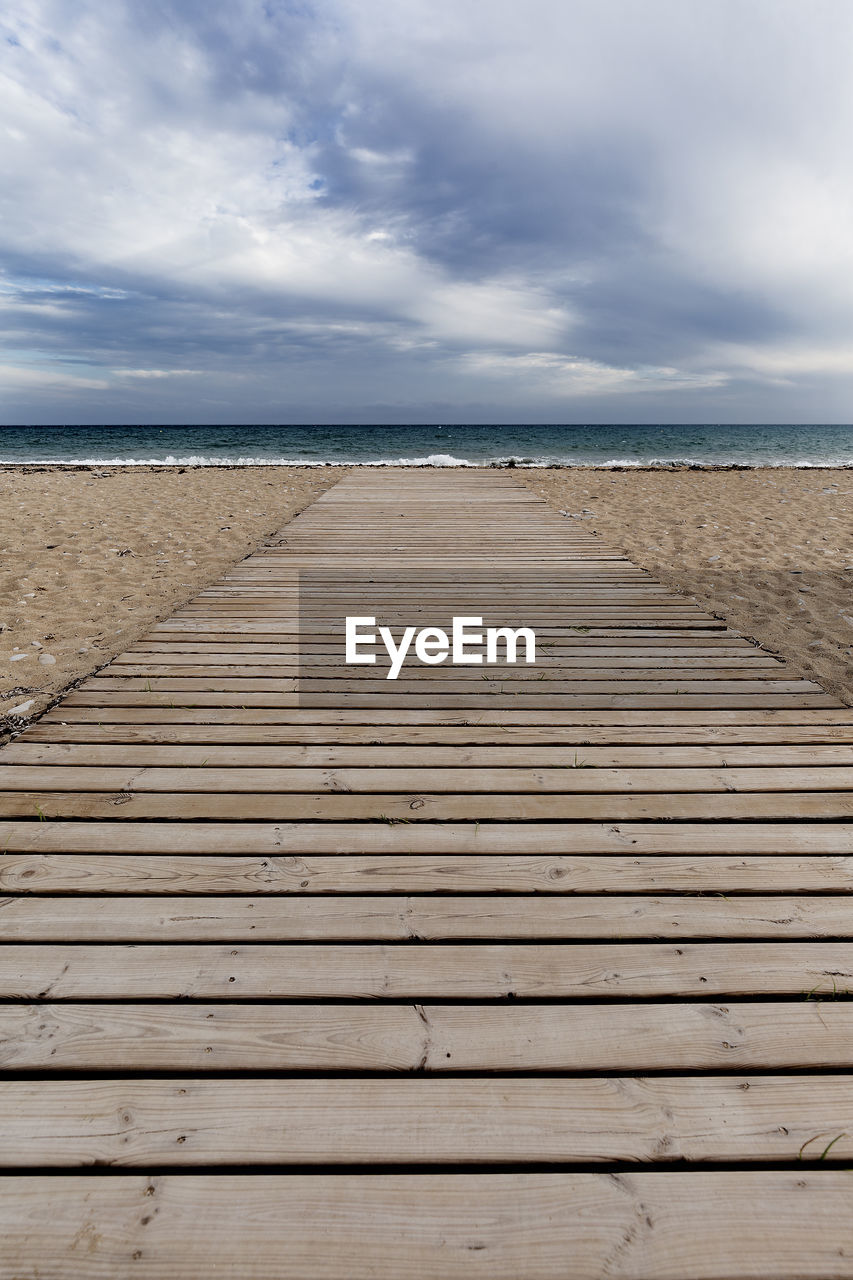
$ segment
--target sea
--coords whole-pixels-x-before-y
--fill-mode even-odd
[[[853,425],[790,424],[708,425],[564,425],[542,424],[494,425],[443,424],[425,425],[326,425],[0,426],[0,464],[53,464],[109,466],[160,465],[192,466],[303,465],[519,466],[674,467],[766,466],[829,467],[853,466]]]

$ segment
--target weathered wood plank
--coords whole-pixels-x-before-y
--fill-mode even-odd
[[[586,744],[581,748],[564,745],[457,745],[295,744],[283,742],[277,745],[227,744],[146,744],[135,737],[128,743],[72,742],[33,740],[29,736],[5,746],[0,764],[124,768],[278,768],[349,769],[402,768],[489,769],[511,767],[516,777],[519,769],[619,769],[675,769],[678,777],[686,770],[716,768],[796,771],[799,778],[811,776],[808,771],[827,766],[843,766],[853,772],[853,743],[798,745],[711,745],[605,746]],[[4,767],[0,769],[0,780],[8,776]]]
[[[573,1004],[355,1004],[253,1003],[246,1001],[213,1003],[49,1002],[0,1004],[0,1069],[19,1072],[274,1071],[580,1072],[797,1070],[811,1068],[852,1069],[853,1002],[815,997],[785,1002]]]
[[[346,707],[221,707],[153,705],[146,709],[112,707],[95,708],[70,706],[67,698],[59,709],[46,714],[42,723],[62,722],[191,724],[256,725],[268,724],[294,726],[321,725],[338,730],[348,725],[436,727],[442,728],[496,726],[495,733],[521,726],[542,726],[553,732],[568,728],[578,729],[590,726],[634,726],[646,733],[658,728],[700,727],[703,732],[722,726],[769,726],[783,730],[788,726],[818,726],[828,732],[832,726],[840,726],[846,734],[853,728],[853,709],[795,707],[707,709],[606,707],[578,710],[497,708],[492,705],[468,711],[439,710],[427,707],[369,708],[353,707],[349,699]]]
[[[853,857],[841,855],[764,855],[632,856],[585,854],[452,855],[376,854],[247,856],[236,854],[227,855],[24,853],[6,853],[0,860],[0,891],[11,894],[257,894],[359,894],[435,893],[448,894],[494,893],[567,895],[587,893],[600,895],[656,893],[762,894],[770,884],[776,893],[853,894]]]
[[[259,722],[233,721],[228,711],[222,721],[215,713],[187,713],[187,723],[143,717],[132,711],[124,721],[121,712],[107,711],[97,724],[88,713],[61,712],[67,717],[62,722],[47,715],[7,748],[32,748],[36,743],[77,744],[185,744],[236,747],[267,744],[284,747],[319,745],[330,750],[357,747],[409,747],[514,746],[516,750],[528,746],[554,751],[556,759],[563,748],[582,754],[589,746],[634,747],[650,752],[681,747],[709,751],[729,746],[766,746],[770,750],[807,745],[828,751],[853,745],[853,726],[768,724],[659,726],[602,725],[562,726],[454,724],[432,725],[347,724],[331,728],[322,724],[282,724],[259,717]],[[846,759],[833,761],[823,757],[825,763],[846,763]],[[729,760],[726,753],[718,763]]]
[[[372,823],[265,823],[249,822],[194,824],[179,822],[114,823],[31,821],[0,821],[0,848],[6,852],[85,853],[251,854],[277,857],[315,853],[340,854],[376,853],[399,854],[610,854],[623,855],[665,854],[853,854],[853,823],[570,823],[444,823],[440,824]]]
[[[45,945],[10,943],[0,948],[0,998],[33,999],[288,999],[403,999],[628,998],[818,994],[828,996],[853,994],[853,942],[746,942],[612,943],[330,944],[101,944]]]
[[[722,1277],[767,1275],[768,1262],[775,1280],[830,1280],[853,1275],[853,1223],[850,1215],[851,1175],[838,1171],[594,1174],[413,1174],[364,1177],[356,1174],[278,1175],[60,1176],[2,1179],[0,1230],[5,1246],[0,1277],[39,1276],[39,1280],[112,1280],[123,1276],[193,1278],[205,1273],[245,1280],[250,1258],[252,1280],[431,1280],[519,1280],[565,1280],[569,1258],[573,1280],[638,1277],[651,1280],[718,1280]]]
[[[0,1082],[0,1168],[74,1167],[98,1164],[132,1168],[264,1164],[415,1164],[528,1163],[681,1162],[849,1162],[853,1156],[853,1076],[748,1076],[656,1079],[446,1078],[300,1080],[240,1079],[29,1080]]]
[[[843,820],[853,818],[853,794],[844,791],[748,792],[702,792],[654,794],[535,794],[502,792],[465,795],[383,792],[361,794],[332,790],[320,793],[214,792],[147,792],[118,788],[113,791],[0,791],[0,818],[31,818],[40,820],[95,819],[125,823],[139,819],[190,822],[194,820],[345,823],[350,821],[415,824],[438,822],[564,822],[715,821]]]
[[[170,899],[161,897],[0,897],[0,935],[5,943],[19,942],[388,941],[417,941],[517,939],[694,939],[853,938],[853,902],[849,895],[702,897],[630,895],[551,895],[543,901],[538,895],[488,896],[303,896],[286,898],[228,895]]]
[[[64,705],[70,708],[138,708],[188,710],[206,707],[301,709],[338,709],[344,692],[347,712],[386,710],[401,715],[406,711],[415,712],[414,720],[425,710],[475,712],[482,707],[495,711],[518,710],[518,697],[512,689],[472,689],[468,692],[393,692],[389,681],[377,692],[336,691],[324,693],[228,690],[196,690],[178,681],[173,689],[165,681],[150,690],[90,690],[86,686],[67,694]],[[656,692],[636,693],[615,689],[611,692],[531,694],[524,697],[524,707],[541,708],[546,714],[554,708],[589,710],[627,709],[683,711],[687,709],[835,709],[835,699],[819,692],[762,692],[748,693]]]
[[[258,766],[221,768],[205,758],[198,767],[12,765],[0,766],[0,791],[159,792],[212,793],[305,793],[326,790],[337,793],[380,793],[411,792],[456,795],[485,792],[500,794],[570,793],[623,795],[637,793],[648,794],[738,792],[844,792],[853,790],[853,766],[740,767],[727,765],[716,769],[698,767],[684,768],[598,767],[576,752],[576,757],[557,767],[530,768],[523,766],[391,767],[374,764],[364,767],[340,766],[331,768]]]

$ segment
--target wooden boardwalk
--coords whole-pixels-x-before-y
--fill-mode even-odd
[[[0,1276],[3,1280],[204,1277],[310,1280],[541,1280],[853,1277],[853,713],[547,506],[504,471],[352,472],[257,552],[77,690],[0,754]],[[406,668],[395,683],[340,662],[341,609],[368,613],[373,589],[398,623],[471,613],[535,628],[540,645],[535,666]]]

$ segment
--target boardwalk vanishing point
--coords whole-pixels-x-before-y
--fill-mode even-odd
[[[501,470],[351,471],[285,529],[61,702],[0,753],[0,1276],[5,1280],[227,1277],[237,1280],[584,1280],[588,1277],[705,1280],[853,1277],[853,711],[660,583]],[[430,621],[451,611],[533,626],[540,644],[535,665],[485,669],[432,666],[387,682],[375,669],[340,664],[341,607]]]

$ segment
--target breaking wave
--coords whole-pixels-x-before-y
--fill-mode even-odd
[[[327,458],[238,456],[193,454],[178,455],[170,454],[137,458],[119,457],[85,456],[65,458],[39,458],[23,464],[20,459],[0,458],[0,465],[67,466],[170,466],[190,467],[309,466],[412,466],[451,467],[484,465],[480,462],[447,454],[433,454],[422,457],[410,457],[365,459]]]
[[[136,458],[80,455],[74,457],[0,458],[0,466],[57,467],[179,467],[188,468],[223,467],[437,467],[546,468],[550,467],[591,468],[607,470],[640,469],[667,470],[686,468],[697,470],[748,470],[756,467],[775,468],[846,469],[853,467],[853,456],[827,460],[801,459],[770,460],[758,457],[734,461],[693,458],[642,458],[618,457],[606,459],[573,456],[523,457],[516,456],[474,459],[447,454],[434,454],[412,457],[344,458],[269,457],[196,454],[169,454]]]

